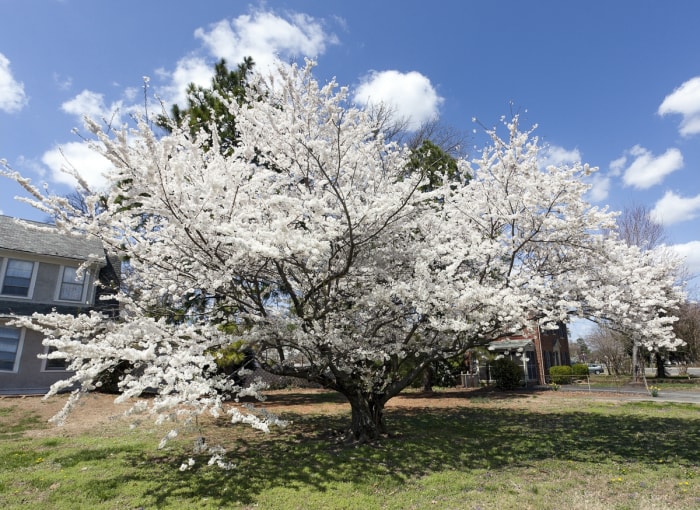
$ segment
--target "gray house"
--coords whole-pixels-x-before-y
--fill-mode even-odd
[[[106,257],[102,243],[96,239],[86,239],[63,234],[50,225],[25,221],[21,222],[11,217],[0,215],[0,394],[29,394],[46,392],[50,385],[68,375],[65,362],[59,359],[40,359],[38,355],[48,353],[47,348],[42,345],[42,335],[32,330],[8,325],[14,316],[31,316],[34,312],[47,313],[55,310],[61,313],[76,314],[98,307],[103,308],[115,305],[99,299],[102,289],[94,284],[99,280],[106,282],[117,282],[116,273],[111,261]],[[77,270],[82,263],[89,260],[98,260],[81,276]],[[43,228],[38,230],[31,226]]]

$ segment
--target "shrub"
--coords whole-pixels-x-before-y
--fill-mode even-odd
[[[571,383],[572,379],[572,367],[567,365],[560,366],[554,366],[550,367],[549,372],[551,382],[559,385],[563,384],[567,384]]]
[[[497,388],[503,390],[512,390],[521,387],[523,384],[523,368],[521,364],[508,358],[500,358],[491,363],[491,373]]]
[[[588,365],[584,363],[577,363],[571,366],[573,376],[581,377],[585,378],[589,374]]]

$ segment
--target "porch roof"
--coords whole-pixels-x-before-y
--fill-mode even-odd
[[[534,348],[534,343],[530,340],[497,340],[499,341],[494,341],[488,344],[488,349],[498,351],[508,351],[513,350],[530,348]]]

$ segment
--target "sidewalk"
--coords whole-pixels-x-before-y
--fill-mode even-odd
[[[589,391],[588,384],[575,384],[573,385],[560,385],[560,391],[570,392],[595,393],[609,393],[620,394],[644,400],[650,400],[670,402],[689,403],[700,404],[700,392],[686,391],[665,390],[659,392],[657,397],[652,397],[643,385],[632,385],[601,387],[602,386],[591,386]]]

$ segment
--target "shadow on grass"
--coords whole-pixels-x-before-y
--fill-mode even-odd
[[[294,423],[288,430],[263,435],[240,434],[233,428],[226,458],[236,464],[235,470],[227,471],[204,467],[207,459],[201,456],[192,471],[179,472],[176,467],[191,455],[182,451],[162,458],[152,451],[129,452],[124,459],[132,468],[128,475],[102,481],[107,492],[122,484],[159,479],[143,493],[149,505],[160,507],[182,501],[195,501],[205,498],[213,505],[253,504],[259,494],[277,487],[324,492],[339,482],[359,486],[378,485],[387,491],[423,474],[445,470],[498,469],[510,466],[527,466],[554,458],[579,463],[614,462],[652,465],[662,460],[694,468],[700,461],[700,424],[698,419],[661,416],[637,416],[634,407],[615,415],[571,411],[543,413],[517,410],[468,407],[448,409],[415,410],[394,408],[387,410],[388,427],[397,435],[378,444],[350,447],[334,441],[334,431],[345,428],[349,417],[345,414],[332,416],[286,415]]]

